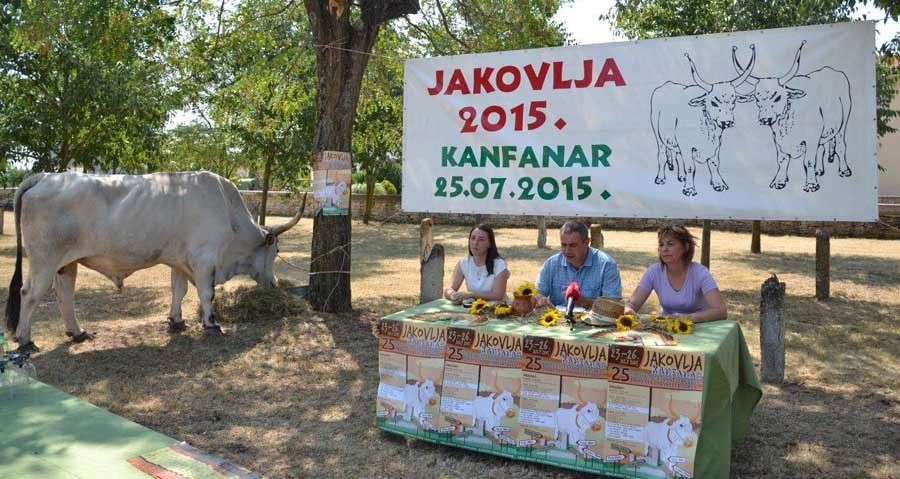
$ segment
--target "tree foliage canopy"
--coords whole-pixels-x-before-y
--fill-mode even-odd
[[[154,169],[162,132],[169,111],[175,106],[174,93],[167,81],[166,50],[176,36],[176,20],[160,3],[134,0],[30,0],[26,2],[5,2],[0,10],[0,151],[5,159],[33,161],[38,170],[64,170],[72,161],[85,167],[99,166],[110,171],[119,168],[134,170]]]

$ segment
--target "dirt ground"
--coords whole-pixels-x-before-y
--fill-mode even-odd
[[[459,477],[576,478],[582,474],[413,441],[383,433],[375,427],[374,414],[377,380],[377,345],[370,328],[379,317],[415,304],[418,298],[418,230],[416,225],[353,225],[352,282],[354,312],[341,315],[310,313],[227,324],[225,338],[206,338],[199,329],[196,295],[192,287],[184,303],[190,330],[180,335],[169,335],[164,324],[170,298],[168,268],[158,267],[134,274],[120,293],[107,279],[81,267],[76,290],[76,312],[83,327],[96,334],[96,340],[76,345],[68,341],[52,294],[48,294],[35,315],[34,340],[43,350],[33,358],[40,380],[160,432],[236,462],[269,478],[334,477],[448,478]],[[732,448],[732,478],[900,477],[900,241],[832,239],[831,301],[814,300],[814,238],[762,236],[763,255],[749,254],[749,235],[713,231],[711,269],[729,305],[730,318],[739,321],[758,367],[759,353],[759,293],[762,282],[774,271],[787,285],[786,309],[787,377],[783,386],[765,385],[763,398],[753,415],[750,435]],[[656,259],[654,232],[605,231],[606,249],[620,264],[625,294],[634,288],[643,269]],[[536,230],[498,229],[498,243],[512,273],[510,290],[526,279],[533,281],[541,262],[555,251],[536,248]],[[306,284],[312,222],[305,220],[283,237],[276,273],[298,284]],[[446,279],[458,259],[465,254],[467,228],[438,226],[435,237],[447,250]],[[15,256],[14,224],[7,212],[4,235],[0,239],[0,278],[10,278]],[[234,279],[226,288],[248,283]],[[550,245],[556,244],[555,232],[549,232]]]

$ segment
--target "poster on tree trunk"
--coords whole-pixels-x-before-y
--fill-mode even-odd
[[[350,152],[323,151],[314,159],[313,170],[312,189],[320,211],[326,216],[334,216],[349,215],[351,187],[352,182],[352,166]]]

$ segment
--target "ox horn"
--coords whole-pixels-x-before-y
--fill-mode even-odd
[[[800,58],[802,49],[806,42],[806,40],[803,40],[795,55],[794,61],[789,71],[784,75],[778,79],[778,83],[783,86],[793,78],[797,73],[799,69]]]
[[[416,385],[418,386],[424,383],[425,379],[424,378],[424,374],[422,369],[422,365],[421,361],[417,361],[417,380]]]
[[[751,44],[750,48],[752,52],[751,58],[746,68],[742,69],[740,66],[736,56],[737,46],[732,46],[732,56],[735,68],[740,75],[730,82],[735,87],[739,86],[751,78],[751,73],[755,63],[756,53],[755,44]]]
[[[691,415],[689,419],[691,423],[696,424],[698,425],[701,414],[701,406],[702,405],[698,404],[694,415]]]
[[[308,193],[304,193],[304,194],[300,210],[291,220],[286,223],[282,225],[274,226],[269,230],[270,234],[277,236],[285,232],[293,227],[298,223],[302,216],[304,212]]]
[[[712,85],[703,80],[700,76],[693,62],[688,53],[685,53],[685,56],[689,62],[691,69],[692,76],[695,83],[702,88],[707,92],[710,92],[712,89]]]

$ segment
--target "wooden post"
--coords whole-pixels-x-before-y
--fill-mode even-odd
[[[752,223],[751,251],[752,254],[761,254],[761,241],[760,237],[761,233],[761,220],[753,220]]]
[[[538,220],[538,229],[537,246],[540,248],[547,248],[547,232],[546,217],[542,216]]]
[[[820,301],[825,301],[829,299],[830,295],[830,232],[824,229],[816,229],[816,299]]]
[[[420,303],[426,303],[441,298],[443,294],[444,256],[444,249],[442,245],[435,245],[433,237],[433,220],[429,218],[422,219],[420,230]]]
[[[2,206],[0,206],[0,235],[3,235],[4,233],[5,211],[5,208]]]
[[[604,238],[600,224],[590,224],[590,243],[592,247],[600,249],[604,249]]]
[[[708,270],[710,267],[710,248],[711,224],[710,220],[703,220],[702,240],[701,249],[701,262]]]
[[[779,282],[776,274],[773,275],[763,283],[761,289],[760,313],[761,374],[763,382],[778,384],[782,383],[784,379],[785,357],[785,349],[784,340],[785,336],[784,311],[785,282]]]

